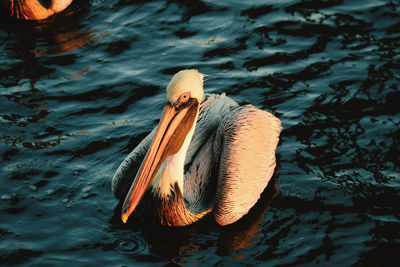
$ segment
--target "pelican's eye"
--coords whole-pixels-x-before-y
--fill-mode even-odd
[[[186,92],[180,96],[179,102],[182,103],[184,103],[188,101],[190,97],[190,92],[188,92],[190,91]]]

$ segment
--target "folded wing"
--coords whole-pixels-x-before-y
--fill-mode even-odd
[[[274,172],[276,164],[275,159],[275,152],[279,139],[281,128],[280,120],[270,113],[262,110],[250,107],[240,107],[233,111],[223,119],[217,131],[214,149],[216,157],[215,161],[219,164],[217,189],[215,198],[214,211],[216,221],[221,225],[228,225],[238,220],[245,215],[256,202],[267,185]]]

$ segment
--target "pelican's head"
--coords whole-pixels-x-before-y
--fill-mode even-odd
[[[203,83],[203,79],[205,75],[200,73],[194,69],[184,70],[180,71],[174,75],[169,84],[166,90],[167,95],[166,98],[168,103],[173,104],[177,102],[181,96],[185,96],[185,93],[189,93],[189,98],[195,98],[200,103],[204,96]]]
[[[166,104],[153,141],[146,155],[125,199],[122,210],[122,221],[125,222],[136,207],[144,193],[153,181],[158,172],[165,162],[167,158],[176,154],[183,154],[177,151],[185,152],[183,148],[187,149],[189,142],[184,141],[192,136],[199,110],[199,106],[204,96],[203,83],[203,78],[205,75],[200,73],[196,70],[183,70],[174,75],[167,88]],[[183,172],[183,161],[182,164],[182,170],[175,170]]]

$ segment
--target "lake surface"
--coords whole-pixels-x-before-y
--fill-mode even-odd
[[[171,1],[78,0],[65,12],[42,22],[16,22],[3,19],[0,23],[0,265],[160,266],[170,265],[199,266],[311,266],[394,266],[399,261],[400,243],[400,2],[372,0],[340,1],[199,1]],[[205,84],[206,93],[225,93],[241,104],[249,103],[275,114],[282,122],[283,129],[277,153],[279,165],[274,183],[269,186],[255,209],[242,221],[230,227],[219,227],[212,219],[186,228],[171,229],[158,227],[144,222],[138,213],[128,226],[119,221],[120,207],[111,192],[110,183],[114,173],[124,158],[157,123],[161,113],[166,87],[174,72],[186,68],[196,68],[209,76]]]

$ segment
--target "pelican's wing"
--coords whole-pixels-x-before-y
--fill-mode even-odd
[[[215,94],[206,94],[200,106],[199,114],[194,134],[190,143],[186,157],[185,161],[185,165],[192,162],[196,156],[199,150],[214,133],[215,133],[223,118],[233,110],[239,107],[239,104],[232,99],[228,97],[224,94],[219,95]]]
[[[239,106],[235,101],[224,94],[220,95],[214,94],[206,94],[200,106],[200,110],[194,134],[188,149],[185,162],[185,170],[183,195],[188,209],[195,214],[201,213],[211,208],[213,204],[215,192],[215,181],[212,177],[213,168],[213,147],[215,134],[222,120],[230,113]],[[211,186],[214,190],[209,190]]]
[[[119,199],[124,199],[129,189],[144,158],[148,150],[155,135],[157,127],[141,141],[125,159],[120,165],[113,177],[111,186],[114,196]]]
[[[221,225],[228,225],[242,218],[258,200],[273,174],[276,163],[275,160],[275,150],[278,143],[281,126],[280,120],[270,113],[262,110],[250,107],[241,107],[236,109],[224,118],[217,131],[214,146],[214,150],[215,160],[219,166],[218,175],[218,182],[214,208],[215,219]]]

